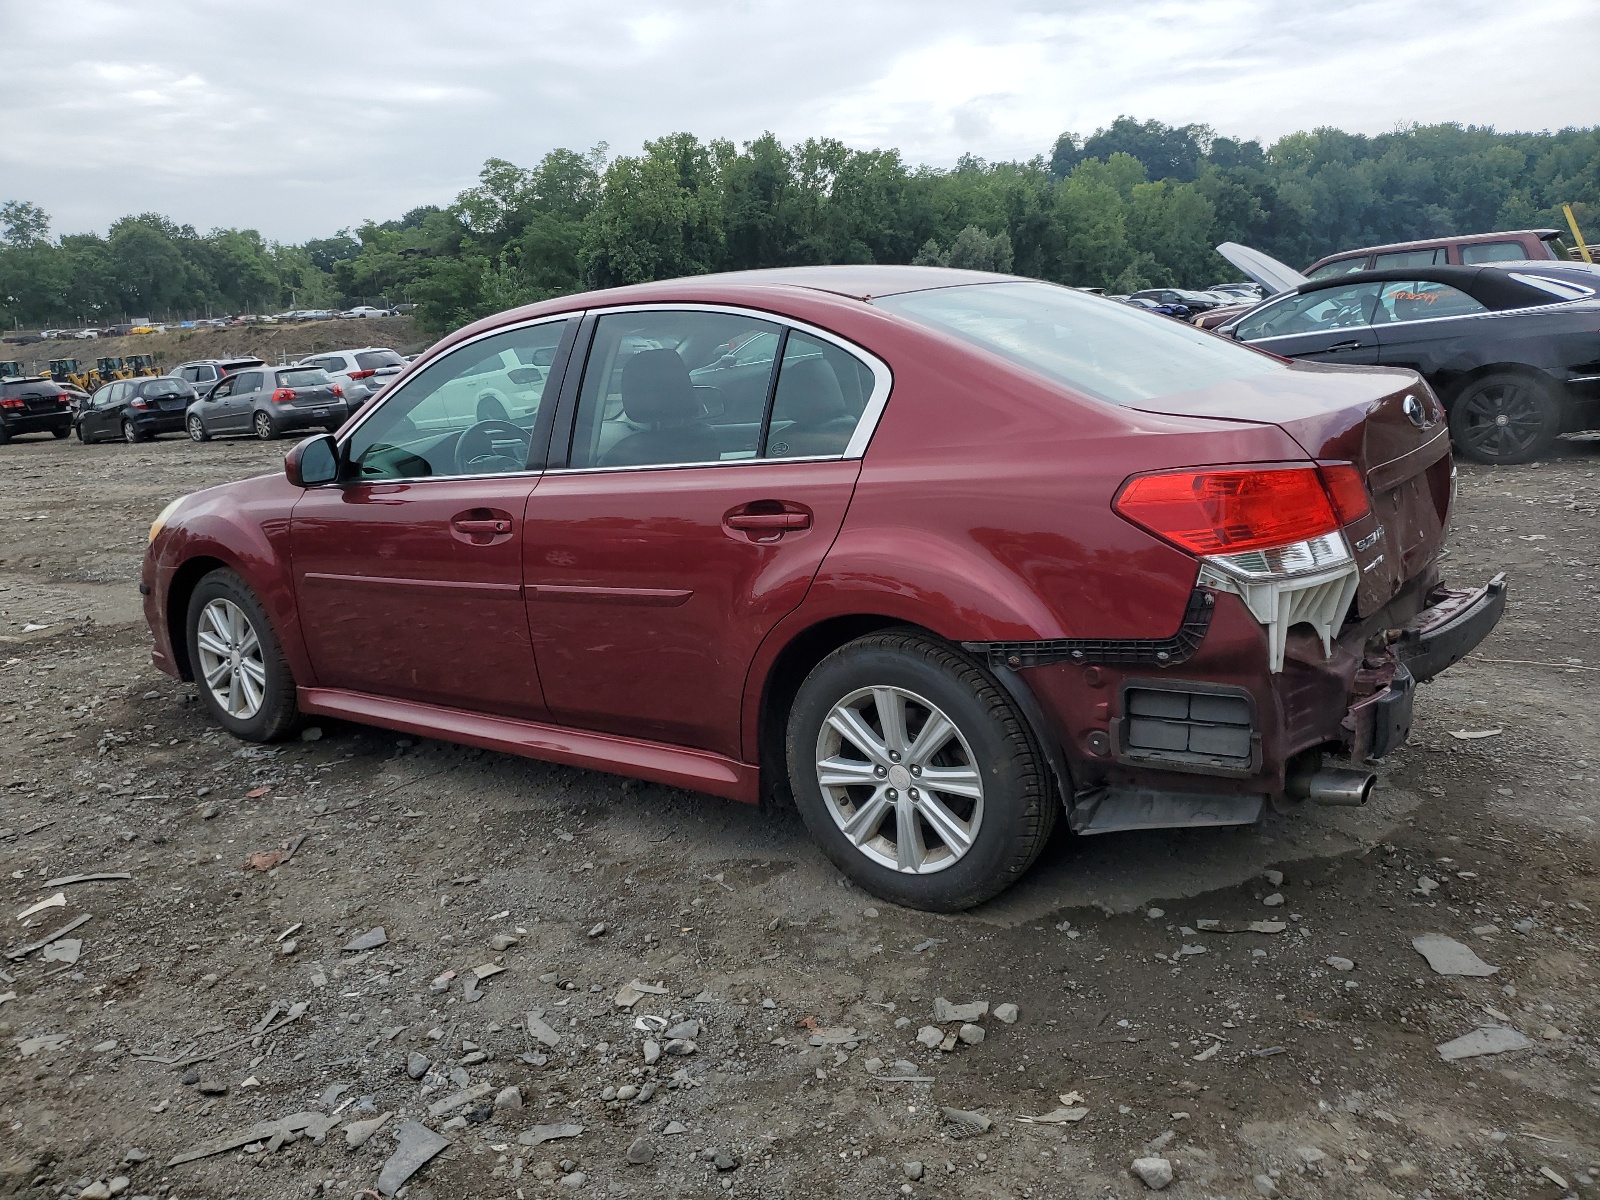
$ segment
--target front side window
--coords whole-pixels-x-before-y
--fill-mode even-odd
[[[1441,317],[1465,315],[1487,311],[1484,305],[1458,289],[1442,283],[1406,281],[1383,284],[1373,322],[1379,324],[1421,320]]]
[[[349,477],[357,481],[503,473],[525,470],[536,431],[547,432],[554,392],[547,394],[548,368],[534,364],[541,357],[556,350],[569,321],[559,320],[503,331],[449,351],[388,396],[352,433],[346,448]]]
[[[598,320],[582,383],[570,457],[573,468],[708,463],[756,457],[771,379],[772,354],[763,362],[739,363],[737,349],[760,336],[775,348],[781,327],[769,321],[732,313],[693,311],[646,311],[608,314]]]
[[[230,394],[241,395],[262,389],[264,377],[261,372],[246,372],[235,376],[233,386]]]
[[[1529,255],[1522,243],[1515,241],[1502,241],[1464,245],[1460,247],[1461,261],[1464,265],[1469,265],[1507,261],[1517,261],[1527,259]]]
[[[1235,336],[1244,341],[1305,334],[1337,329],[1365,326],[1370,322],[1381,284],[1367,283],[1322,289],[1293,296],[1245,316],[1234,329]]]
[[[791,331],[787,337],[778,379],[764,456],[770,458],[843,455],[858,425],[874,387],[874,374],[863,362],[837,346],[800,331]]]

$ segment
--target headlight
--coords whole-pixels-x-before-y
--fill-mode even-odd
[[[155,519],[151,526],[149,534],[149,541],[153,542],[168,520],[183,502],[187,496],[181,496],[168,504]]]

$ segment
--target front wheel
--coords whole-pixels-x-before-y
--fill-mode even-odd
[[[1493,465],[1513,465],[1528,462],[1547,453],[1561,430],[1561,404],[1549,387],[1535,378],[1517,373],[1503,372],[1483,376],[1466,385],[1456,396],[1450,410],[1449,425],[1452,438],[1463,457]]]
[[[276,741],[290,732],[298,720],[295,683],[263,606],[241,577],[231,570],[221,569],[204,576],[190,597],[186,623],[189,659],[202,701],[221,725],[236,737],[253,742]]]
[[[1047,769],[1025,721],[1002,691],[974,662],[945,645],[915,633],[887,633],[858,639],[825,658],[803,682],[790,711],[786,745],[792,792],[810,832],[833,862],[863,888],[889,901],[928,911],[959,911],[995,896],[1021,877],[1043,849],[1056,818]]]
[[[202,443],[210,440],[210,435],[206,429],[200,415],[190,415],[187,420],[186,425],[188,435],[193,442]]]
[[[267,413],[258,411],[255,415],[253,421],[254,434],[261,440],[270,440],[277,435],[271,419]]]

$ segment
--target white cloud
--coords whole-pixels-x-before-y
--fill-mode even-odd
[[[1525,130],[1600,123],[1600,78],[1559,54],[1600,35],[1600,10],[1589,0],[1546,0],[1536,15],[1498,0],[1459,0],[1444,20],[1432,0],[1358,0],[1312,9],[1295,0],[986,0],[807,0],[664,0],[646,5],[569,5],[540,0],[399,0],[353,5],[297,0],[169,0],[133,5],[107,0],[0,0],[7,45],[6,85],[0,90],[0,198],[31,198],[53,214],[57,230],[100,228],[127,212],[155,210],[200,227],[246,225],[292,240],[452,198],[490,155],[530,165],[551,148],[607,142],[619,153],[673,130],[746,140],[770,129],[786,140],[832,135],[858,147],[898,147],[909,161],[948,166],[965,151],[993,160],[1046,154],[1059,131],[1089,132],[1123,113],[1263,140],[1325,124],[1376,134],[1403,122],[1451,120]]]

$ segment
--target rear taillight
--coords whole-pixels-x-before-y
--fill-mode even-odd
[[[280,388],[273,391],[270,398],[272,402],[281,404],[292,402],[296,397],[296,393],[293,389]]]
[[[361,371],[353,371],[348,373],[348,377],[353,380],[358,380],[368,378],[376,374],[376,370],[363,370]]]
[[[57,396],[58,403],[64,406],[70,406],[72,403],[72,398],[70,394],[66,393],[62,393]]]
[[[334,384],[331,390],[333,395],[341,398],[344,394],[342,387],[340,385]]]
[[[135,396],[130,402],[130,407],[141,410],[148,408],[148,402],[142,397]]]
[[[1134,477],[1126,483],[1112,505],[1119,515],[1196,556],[1227,555],[1293,543],[1336,532],[1341,526],[1316,466],[1172,471]]]
[[[20,409],[25,407],[25,402],[19,398],[8,398],[0,401],[0,408],[9,409]]]
[[[1322,462],[1318,467],[1325,488],[1341,526],[1348,526],[1370,513],[1371,505],[1363,475],[1358,467],[1349,462]]]

